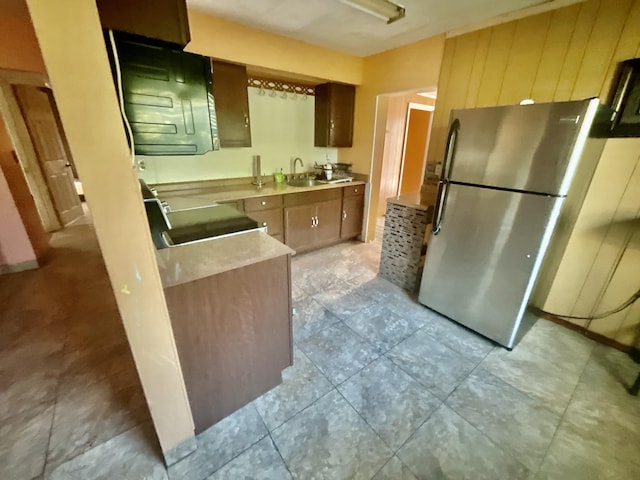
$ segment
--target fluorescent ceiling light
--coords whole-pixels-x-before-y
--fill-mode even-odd
[[[388,0],[339,0],[343,3],[369,14],[387,21],[388,24],[405,17],[405,8]]]

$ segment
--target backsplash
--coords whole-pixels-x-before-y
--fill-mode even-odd
[[[138,172],[139,177],[152,184],[252,176],[253,155],[260,155],[263,173],[268,175],[280,170],[290,172],[292,168],[292,160],[296,157],[301,157],[304,162],[304,170],[312,170],[314,162],[326,163],[327,154],[331,162],[338,162],[338,150],[334,148],[314,148],[314,98],[310,96],[305,99],[300,96],[282,98],[279,91],[274,97],[269,90],[263,95],[259,95],[259,89],[248,87],[252,137],[252,148],[225,148],[202,155],[186,156],[136,156],[145,163],[146,169]]]

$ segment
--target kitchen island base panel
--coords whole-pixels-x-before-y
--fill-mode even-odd
[[[188,396],[194,420],[196,433],[200,433],[241,407],[281,383],[281,371],[292,364],[291,304],[290,283],[290,255],[285,255],[190,282],[166,288],[165,292]]]
[[[404,202],[392,197],[387,204],[380,262],[379,267],[379,275],[409,292],[417,292],[420,282],[420,275],[424,260],[424,251],[425,241],[428,234],[427,227],[431,220],[432,210],[426,206]]]

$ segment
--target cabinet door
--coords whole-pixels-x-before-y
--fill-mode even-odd
[[[362,229],[364,202],[364,195],[356,195],[354,196],[346,196],[343,200],[342,223],[340,238],[343,239],[355,237],[361,233]]]
[[[355,99],[355,86],[329,83],[316,86],[315,91],[315,146],[322,147],[352,147],[353,122]]]
[[[251,138],[247,83],[247,75],[245,66],[216,61],[212,61],[213,91],[216,108],[219,138],[221,147],[251,147]]]
[[[302,205],[300,206],[288,207],[284,209],[285,223],[285,243],[294,250],[301,251],[310,249],[314,246],[316,229],[315,227],[316,205]]]
[[[186,3],[186,0],[97,0],[97,5],[101,22],[103,28],[134,34],[179,45],[182,49],[190,41],[190,37]]]
[[[125,111],[133,132],[136,154],[145,155],[185,155],[202,154],[215,148],[210,119],[208,74],[209,70],[208,58],[167,48],[148,45],[126,36],[120,36],[117,43],[121,68]]]
[[[283,211],[280,207],[275,209],[254,211],[255,212],[247,212],[247,216],[258,222],[259,226],[267,228],[267,233],[271,236],[275,237],[279,235],[283,232]]]
[[[340,238],[341,214],[341,199],[336,199],[316,204],[316,212],[317,220],[315,230],[315,242],[316,246],[320,246],[338,241]]]

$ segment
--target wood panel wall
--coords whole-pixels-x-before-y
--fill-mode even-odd
[[[589,0],[583,3],[447,39],[445,44],[428,158],[429,162],[439,162],[443,155],[450,109],[512,104],[529,97],[537,102],[570,100],[597,96],[606,101],[617,63],[626,59],[640,57],[640,0]],[[637,219],[640,214],[640,141],[636,139],[616,139],[608,141],[547,300],[540,306],[549,311],[570,315],[588,315],[606,310],[622,302],[640,287],[640,260]],[[639,345],[640,306],[635,306],[605,320],[590,321],[588,328],[627,345]]]
[[[445,44],[438,89],[438,96],[428,157],[430,162],[439,162],[443,156],[447,125],[451,109],[489,106],[516,103],[525,98],[532,98],[538,102],[578,99],[596,96],[606,99],[617,63],[622,60],[640,56],[640,0],[590,0],[579,4],[448,39]]]

